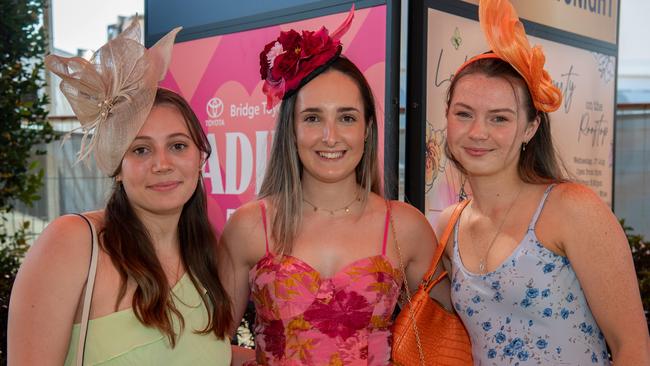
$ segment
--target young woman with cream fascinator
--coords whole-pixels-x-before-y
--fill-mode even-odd
[[[156,87],[167,71],[177,28],[148,50],[141,45],[141,29],[136,20],[122,34],[99,49],[90,62],[80,58],[46,57],[46,67],[62,78],[61,89],[69,101],[85,132],[79,159],[83,159],[92,154],[100,170],[114,179],[114,187],[104,210],[63,216],[53,221],[31,247],[16,279],[10,303],[8,354],[10,365],[230,365],[231,353],[227,332],[232,317],[228,297],[220,283],[216,266],[215,235],[207,218],[206,198],[202,184],[201,167],[210,152],[210,147],[197,119],[185,100],[176,93]]]
[[[445,252],[451,272],[452,301],[470,335],[475,363],[483,365],[565,365],[610,364],[606,343],[616,365],[650,365],[648,334],[629,247],[625,235],[611,210],[589,188],[564,179],[553,148],[548,113],[559,109],[562,97],[544,68],[544,54],[539,46],[531,47],[514,8],[507,0],[481,0],[479,7],[480,24],[492,51],[472,58],[459,68],[450,85],[447,102],[447,155],[466,177],[471,188],[472,198],[456,206],[463,210],[457,222],[449,222],[454,206],[447,209],[441,217],[436,232],[441,233],[449,225],[455,226]]]
[[[390,331],[391,317],[403,282],[395,239],[399,242],[402,262],[410,284],[416,285],[429,266],[436,243],[432,228],[420,212],[406,204],[386,201],[381,195],[377,155],[378,136],[375,106],[371,89],[359,69],[341,54],[340,38],[350,26],[352,11],[345,22],[331,34],[324,28],[318,31],[284,32],[265,47],[260,56],[263,89],[271,106],[282,100],[270,160],[258,200],[244,205],[234,213],[225,227],[221,240],[220,269],[224,285],[233,300],[233,327],[239,323],[250,296],[255,304],[257,319],[254,329],[256,345],[255,361],[249,361],[247,365],[388,365],[390,361]],[[448,288],[441,291],[448,298]]]

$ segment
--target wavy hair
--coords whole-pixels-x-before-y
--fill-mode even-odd
[[[137,285],[132,301],[132,308],[138,320],[144,325],[157,328],[168,337],[173,348],[178,337],[173,328],[173,316],[180,321],[181,330],[184,326],[184,319],[173,303],[167,278],[155,251],[150,234],[134,211],[121,183],[115,181],[112,192],[105,209],[105,224],[100,233],[100,243],[111,259],[121,278],[119,293],[115,303],[115,310],[126,294],[127,279],[132,279]],[[183,207],[178,224],[178,236],[181,260],[194,286],[202,296],[203,302],[208,312],[208,322],[203,330],[197,331],[202,334],[214,333],[217,337],[222,339],[226,336],[231,319],[230,300],[219,279],[215,252],[217,241],[215,233],[207,215],[207,199],[200,177],[193,194]],[[158,88],[153,106],[166,105],[175,107],[182,115],[193,141],[206,158],[211,154],[211,148],[196,116],[185,100],[177,94],[166,89]],[[120,172],[119,166],[113,177]]]

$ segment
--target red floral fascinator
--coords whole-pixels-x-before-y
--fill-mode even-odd
[[[95,52],[89,61],[79,57],[62,57],[49,54],[45,59],[46,68],[62,78],[60,89],[70,104],[81,125],[83,136],[77,162],[86,159],[92,152],[98,167],[102,172],[110,176],[115,173],[125,153],[144,123],[152,107],[157,89],[158,82],[164,78],[171,58],[171,53],[176,34],[180,31],[180,27],[171,31],[148,50],[141,43],[141,29],[138,21],[133,21],[130,26],[114,39],[108,42]]]
[[[498,58],[510,64],[524,79],[532,96],[533,101],[537,110],[545,112],[553,112],[560,107],[562,99],[561,91],[553,84],[550,76],[544,68],[545,56],[541,46],[537,45],[533,47],[529,44],[524,27],[511,3],[507,0],[479,0],[479,19],[481,28],[493,53],[481,54],[467,61],[457,70],[456,75],[467,65],[479,59],[492,58]]]
[[[330,35],[328,30],[324,27],[317,31],[303,31],[299,34],[296,30],[283,31],[277,39],[267,44],[260,54],[260,70],[261,78],[264,82],[262,90],[267,97],[266,108],[270,110],[281,100],[289,97],[302,86],[326,69],[340,54],[342,49],[340,39],[349,30],[354,14],[354,4],[344,22]]]

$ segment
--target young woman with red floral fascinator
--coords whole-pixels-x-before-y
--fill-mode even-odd
[[[142,46],[139,23],[135,21],[123,33],[100,48],[90,61],[76,57],[67,58],[50,55],[45,61],[47,67],[62,78],[61,89],[70,103],[84,130],[80,159],[93,155],[99,169],[114,180],[114,186],[104,210],[63,216],[51,222],[30,249],[16,279],[9,308],[8,359],[10,365],[231,365],[231,349],[228,334],[231,318],[230,301],[218,278],[215,247],[217,240],[207,217],[206,196],[202,185],[201,166],[210,153],[210,146],[198,120],[186,101],[175,92],[156,87],[167,71],[177,28],[148,50]]]
[[[451,298],[470,335],[475,363],[483,365],[565,365],[610,364],[609,346],[614,363],[618,365],[650,365],[648,334],[629,246],[621,227],[609,208],[588,188],[565,179],[552,144],[548,113],[559,108],[562,96],[544,68],[544,54],[539,46],[531,47],[514,9],[507,0],[481,0],[479,6],[480,24],[492,51],[472,58],[458,69],[448,90],[447,111],[447,155],[466,176],[471,189],[471,197],[457,222],[448,223],[453,207],[445,210],[435,231],[442,232],[449,224],[455,227],[445,251],[451,274]]]
[[[248,361],[247,365],[390,365],[391,335],[391,317],[403,282],[395,240],[397,236],[409,284],[416,284],[428,268],[436,243],[432,228],[420,212],[406,204],[382,199],[377,163],[377,127],[375,106],[372,93],[366,79],[353,63],[341,55],[340,38],[352,21],[352,11],[344,24],[331,34],[324,28],[317,32],[283,32],[278,39],[268,44],[261,53],[261,72],[269,107],[281,100],[281,104],[269,166],[257,201],[246,204],[234,213],[222,234],[220,263],[224,284],[233,302],[233,326],[239,323],[249,297],[254,301],[257,317],[254,329],[256,345],[255,361]],[[390,215],[394,218],[394,233],[391,228]],[[448,296],[448,290],[442,289],[443,296]]]

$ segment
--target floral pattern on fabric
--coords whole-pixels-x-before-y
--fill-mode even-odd
[[[287,255],[274,255],[269,253],[259,261],[249,274],[251,292],[258,316],[255,326],[257,363],[248,363],[254,365],[373,365],[382,366],[390,364],[390,352],[391,338],[390,334],[391,316],[397,300],[402,277],[383,254],[361,259],[351,263],[330,278],[322,278],[316,270],[298,258]]]
[[[452,300],[470,335],[475,363],[486,365],[610,365],[603,335],[596,324],[574,270],[567,258],[556,254],[544,247],[537,238],[534,230],[535,224],[552,185],[546,192],[529,226],[527,233],[516,249],[497,269],[484,275],[471,273],[463,266],[458,249],[458,222],[454,234],[454,250],[452,258]]]

